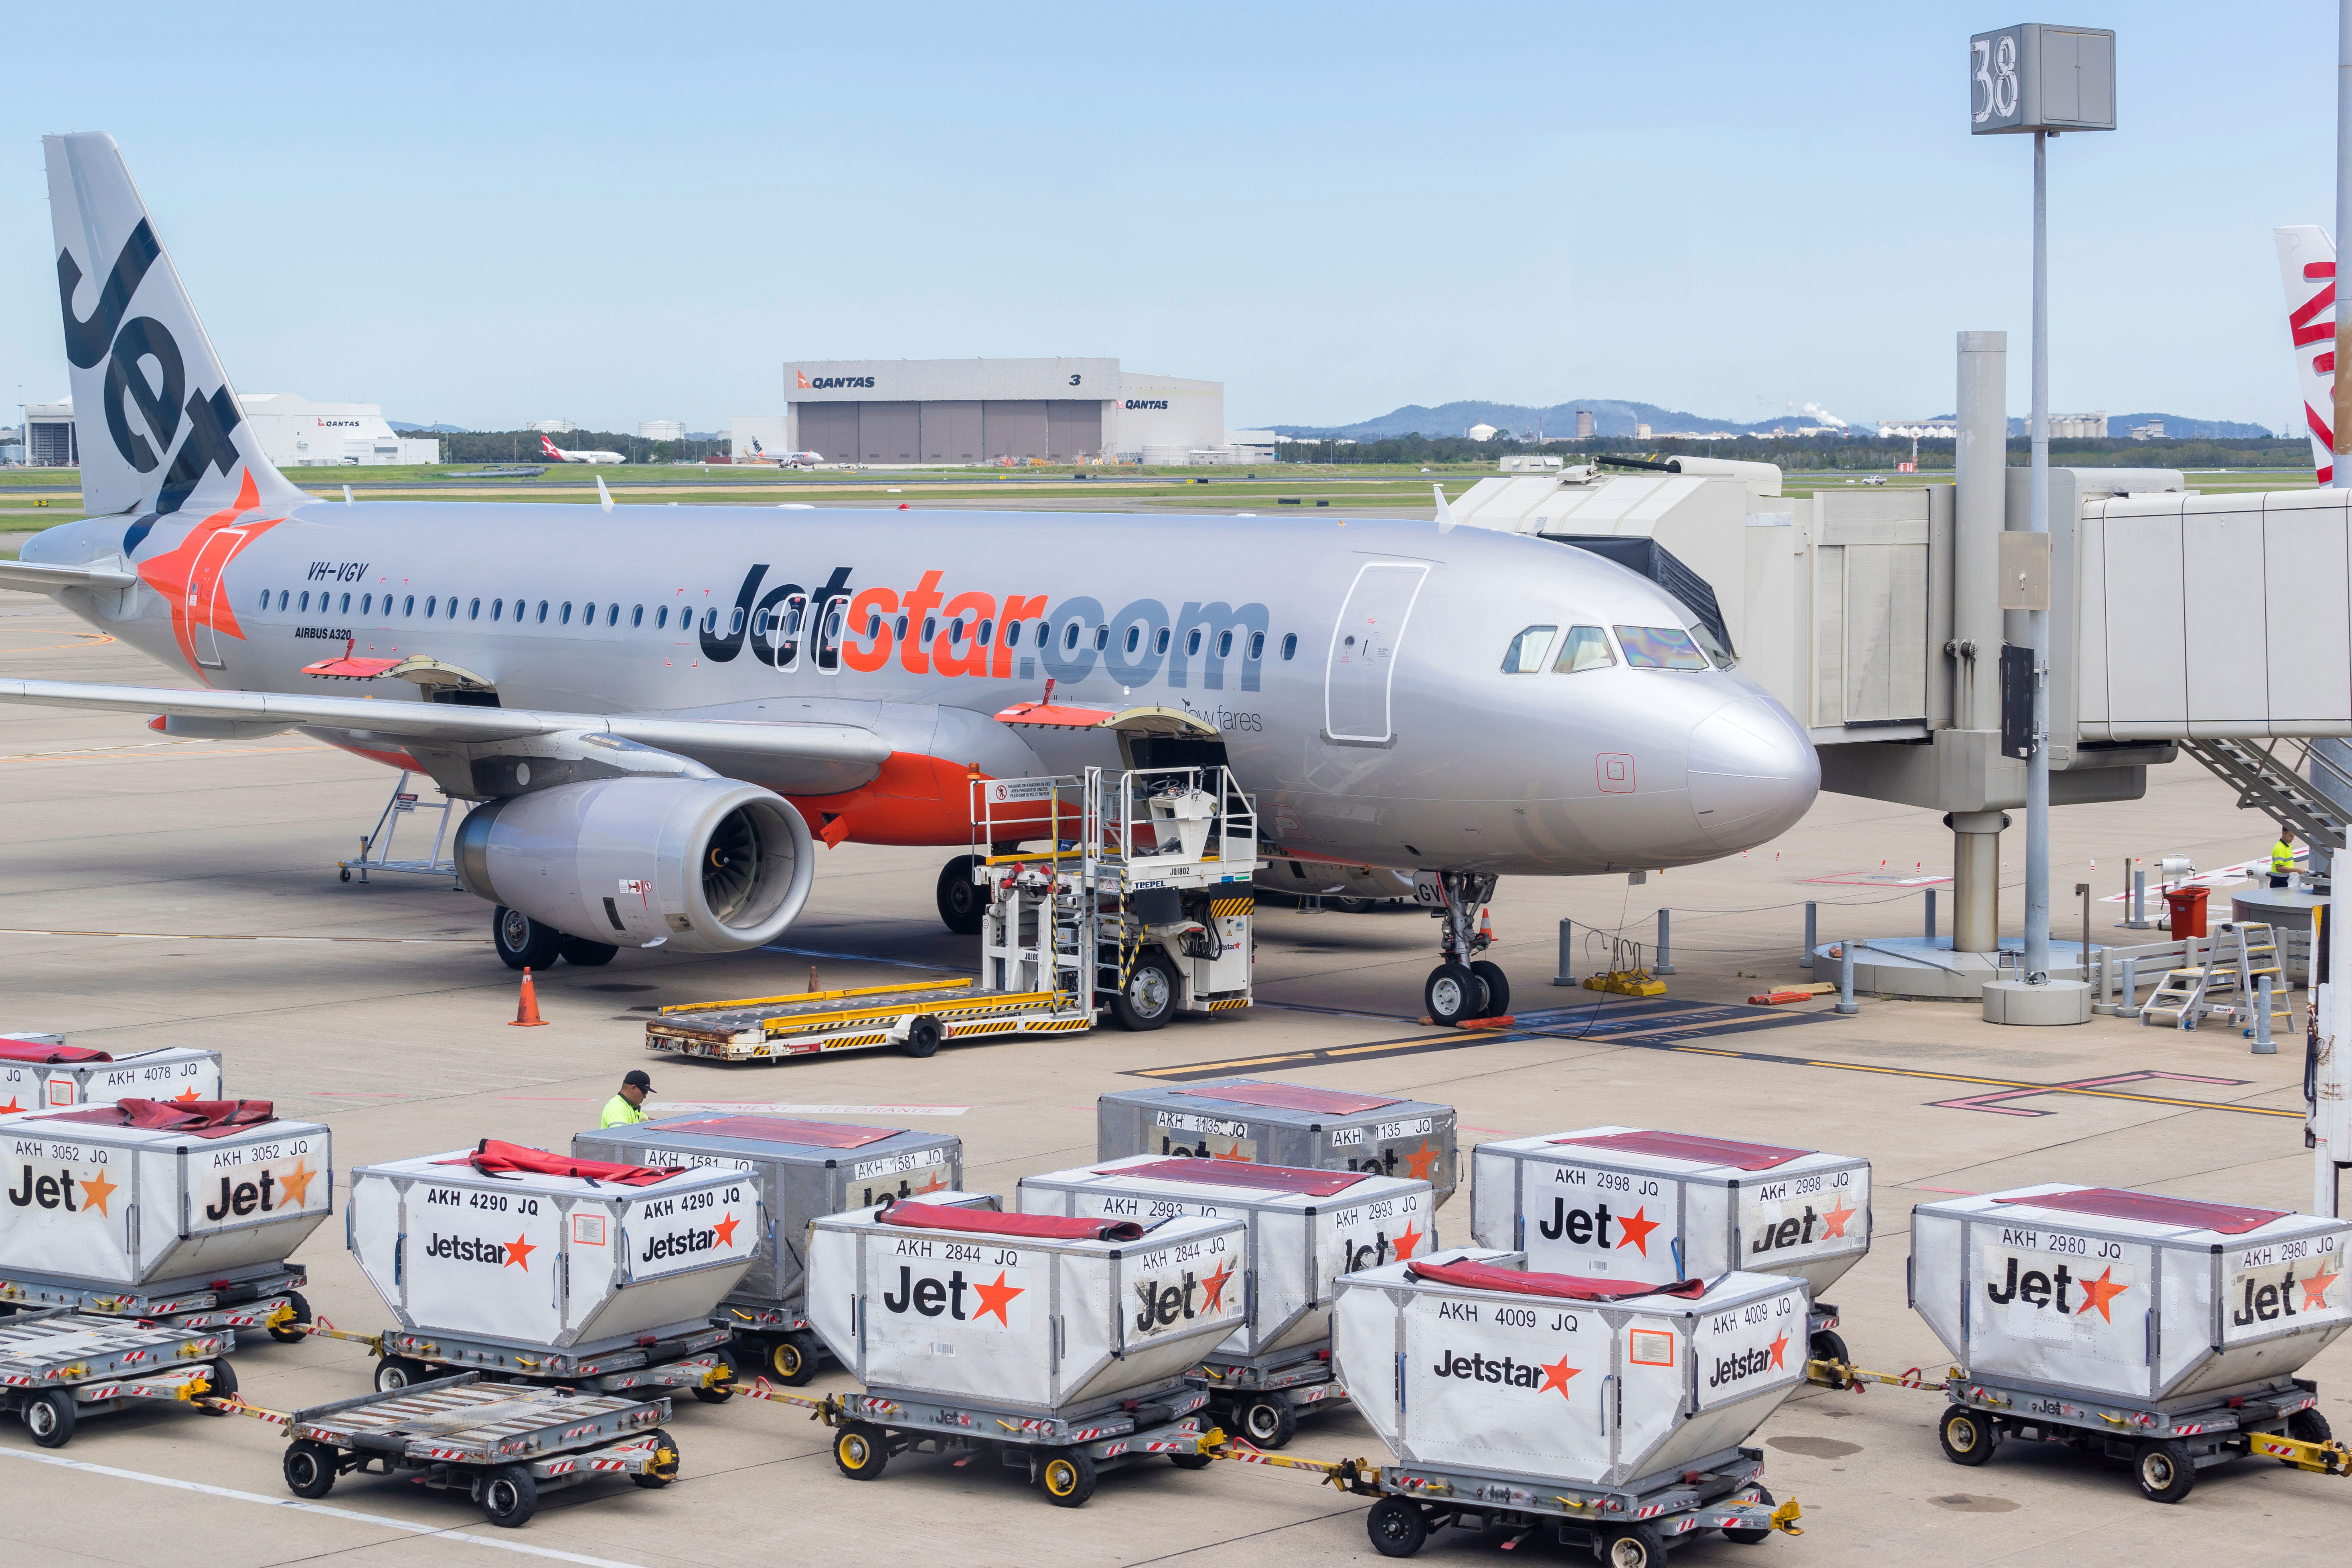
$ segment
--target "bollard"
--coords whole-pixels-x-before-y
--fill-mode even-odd
[[[2143,868],[2135,870],[2133,879],[2130,922],[2134,929],[2147,929],[2146,910],[2146,872]]]
[[[1805,905],[1804,939],[1803,952],[1800,961],[1800,967],[1810,971],[1814,968],[1814,954],[1817,944],[1817,902],[1808,900]]]
[[[1563,917],[1559,923],[1558,939],[1559,942],[1558,971],[1550,983],[1556,986],[1572,986],[1579,983],[1573,973],[1572,921]]]
[[[1839,1000],[1834,1008],[1835,1013],[1842,1016],[1853,1016],[1859,1012],[1853,998],[1853,942],[1848,938],[1839,943],[1840,958]]]
[[[2265,973],[2258,980],[2256,1014],[2252,1031],[2253,1040],[2251,1055],[2277,1055],[2277,1046],[2273,1037],[2272,1021],[2272,977]]]
[[[2115,1016],[2120,1017],[2138,1017],[2139,1012],[2137,992],[2137,958],[2126,957],[2121,961],[2122,989],[2116,1008]]]
[[[1657,959],[1650,971],[1654,975],[1670,975],[1675,973],[1670,960],[1670,910],[1662,907],[1657,912]]]
[[[1932,887],[1925,891],[1925,912],[1924,933],[1927,943],[1932,947],[1937,939],[1937,892]]]

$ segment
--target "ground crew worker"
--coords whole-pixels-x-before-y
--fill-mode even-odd
[[[2294,866],[2294,835],[2291,829],[2283,827],[2271,852],[2269,887],[2273,889],[2284,889],[2289,887]]]
[[[625,1075],[618,1093],[608,1101],[603,1110],[600,1127],[606,1128],[646,1121],[650,1119],[643,1108],[646,1098],[654,1092],[648,1076],[642,1069],[633,1069]]]

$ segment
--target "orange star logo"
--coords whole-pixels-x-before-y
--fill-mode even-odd
[[[935,1173],[927,1184],[920,1187],[913,1189],[916,1193],[926,1194],[948,1190],[948,1185],[942,1173]]]
[[[1776,1369],[1785,1369],[1785,1352],[1790,1340],[1784,1328],[1769,1347],[1771,1359],[1771,1366]]]
[[[1251,1163],[1249,1157],[1241,1152],[1238,1140],[1224,1152],[1217,1153],[1213,1156],[1214,1160],[1231,1163]]]
[[[172,1098],[176,1102],[195,1102],[201,1098],[192,1085]]]
[[[1400,1260],[1409,1259],[1423,1236],[1409,1223],[1407,1227],[1394,1241],[1395,1257]]]
[[[2108,1303],[2129,1288],[2126,1284],[2109,1282],[2113,1266],[2109,1266],[2097,1279],[2085,1279],[2081,1281],[2085,1299],[2075,1313],[2080,1315],[2095,1308],[2105,1321],[2113,1322]]]
[[[1570,1399],[1568,1382],[1581,1370],[1569,1367],[1565,1353],[1559,1363],[1547,1365],[1538,1363],[1544,1374],[1544,1382],[1538,1392],[1557,1389],[1565,1400]]]
[[[305,1162],[299,1160],[293,1171],[278,1178],[289,1204],[298,1207],[307,1205],[307,1187],[318,1173],[308,1168]]]
[[[980,1305],[972,1317],[975,1322],[982,1317],[992,1314],[996,1315],[1003,1326],[1009,1329],[1009,1320],[1005,1310],[1014,1297],[1024,1292],[1024,1288],[1012,1287],[1006,1284],[1006,1272],[1001,1268],[997,1280],[992,1284],[976,1281],[973,1287],[980,1298]]]
[[[520,1235],[513,1243],[503,1244],[507,1256],[501,1266],[519,1266],[528,1272],[528,1255],[538,1248],[537,1244],[530,1244]]]
[[[1859,1211],[1844,1205],[1843,1197],[1841,1194],[1837,1200],[1839,1206],[1821,1215],[1823,1238],[1843,1238],[1846,1235],[1846,1227],[1853,1215]]]
[[[714,1233],[719,1244],[731,1248],[735,1231],[739,1223],[730,1212],[720,1223],[714,1226]]]
[[[110,1194],[120,1185],[108,1180],[101,1169],[95,1177],[83,1179],[81,1185],[84,1207],[110,1218],[108,1204]]]
[[[2305,1293],[2304,1310],[2324,1310],[2328,1305],[2326,1299],[2327,1290],[2342,1273],[2326,1273],[2324,1263],[2321,1270],[2298,1281]]]
[[[197,523],[177,546],[137,565],[138,574],[168,604],[175,637],[191,668],[201,669],[194,637],[199,624],[214,633],[245,640],[229,598],[221,592],[221,578],[227,564],[240,550],[283,518],[240,524],[236,521],[259,505],[251,472],[246,471],[236,502]]]
[[[1646,1210],[1645,1205],[1629,1218],[1621,1217],[1620,1224],[1623,1233],[1618,1245],[1620,1248],[1629,1245],[1633,1246],[1646,1258],[1646,1239],[1649,1234],[1658,1227],[1660,1222],[1647,1222],[1644,1216]]]
[[[12,1093],[11,1100],[5,1106],[0,1106],[0,1113],[20,1112],[25,1109],[17,1101]]]
[[[1425,1140],[1416,1152],[1407,1157],[1407,1163],[1411,1177],[1419,1180],[1429,1180],[1432,1168],[1441,1156],[1439,1151],[1432,1148]]]
[[[1205,1294],[1204,1310],[1213,1312],[1222,1310],[1222,1293],[1232,1275],[1231,1262],[1220,1259],[1218,1272],[1201,1280],[1201,1285]]]

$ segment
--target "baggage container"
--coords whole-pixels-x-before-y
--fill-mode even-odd
[[[283,1262],[331,1213],[333,1177],[330,1130],[320,1123],[277,1118],[267,1100],[165,1102],[136,1098],[78,1110],[16,1118],[0,1127],[6,1162],[0,1169],[0,1280],[48,1282],[144,1302],[163,1292],[222,1289],[284,1274]]]
[[[753,1262],[722,1301],[717,1320],[733,1328],[740,1344],[788,1384],[804,1384],[814,1373],[821,1347],[809,1328],[805,1305],[807,1227],[814,1218],[898,1196],[939,1202],[961,1186],[961,1141],[951,1134],[797,1120],[773,1116],[738,1114],[678,1116],[574,1134],[574,1155],[630,1164],[734,1171],[755,1184],[760,1209]]]
[[[1455,1113],[1454,1107],[1379,1095],[1314,1088],[1235,1077],[1177,1086],[1155,1086],[1105,1094],[1097,1101],[1097,1160],[1147,1153],[1339,1171],[1368,1170],[1430,1183],[1442,1206],[1456,1185]]]
[[[1474,1148],[1473,1237],[1480,1247],[1526,1252],[1529,1269],[1654,1284],[1740,1269],[1801,1278],[1810,1288],[1812,1354],[1843,1362],[1849,1359],[1833,1332],[1837,1311],[1819,1298],[1868,1251],[1871,1240],[1870,1166],[1865,1158],[1649,1130],[1604,1126],[1480,1144]]]
[[[1628,1497],[1693,1472],[1738,1469],[1741,1443],[1805,1377],[1806,1290],[1801,1279],[1741,1272],[1664,1288],[1525,1271],[1523,1254],[1462,1248],[1349,1275],[1335,1310],[1334,1359],[1352,1401],[1406,1469],[1439,1472],[1459,1491],[1467,1477],[1543,1492],[1569,1486]]]
[[[635,1343],[640,1336],[688,1340],[708,1331],[713,1310],[755,1260],[759,1226],[757,1184],[733,1169],[651,1169],[586,1161],[488,1140],[477,1147],[359,1168],[353,1172],[346,1220],[348,1248],[406,1333],[387,1333],[386,1344],[420,1356],[416,1335],[442,1335],[584,1355]]]
[[[992,1408],[1063,1421],[1183,1387],[1184,1374],[1243,1321],[1247,1228],[1239,1218],[1171,1217],[1149,1228],[1133,1222],[994,1214],[908,1201],[818,1218],[812,1226],[809,1268],[810,1317],[824,1345],[869,1392],[983,1402]]]
[[[1916,1205],[1912,1230],[1911,1302],[1972,1378],[1992,1378],[2056,1392],[2102,1394],[2144,1405],[2173,1407],[2284,1380],[2341,1335],[2352,1319],[2352,1287],[2342,1280],[2352,1221],[2103,1188],[2048,1184]]]
[[[0,1037],[0,1117],[137,1098],[171,1101],[214,1101],[223,1098],[219,1052],[196,1047],[172,1047],[120,1056],[66,1045],[63,1036]]]

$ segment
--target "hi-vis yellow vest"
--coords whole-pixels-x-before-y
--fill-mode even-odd
[[[2271,870],[2273,875],[2284,876],[2291,874],[2294,863],[2294,851],[2291,846],[2282,840],[2274,843],[2271,854]]]

